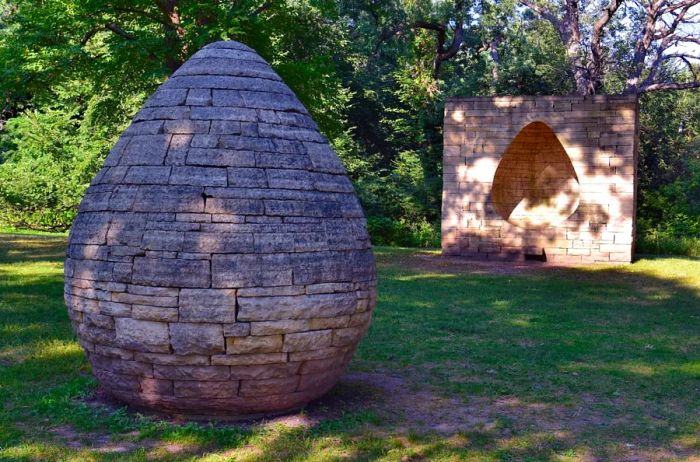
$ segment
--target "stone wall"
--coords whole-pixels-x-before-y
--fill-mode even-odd
[[[201,49],[153,94],[118,141],[86,193],[70,235],[65,270],[65,297],[71,321],[103,391],[129,404],[172,413],[232,416],[278,412],[296,408],[325,393],[338,379],[368,327],[375,300],[375,266],[362,210],[342,165],[299,100],[263,59],[247,46],[234,42],[218,42]]]
[[[445,109],[442,232],[442,253],[491,260],[534,259],[567,264],[618,262],[630,262],[633,255],[635,227],[638,120],[638,104],[635,97],[614,96],[572,97],[543,97],[481,97],[448,99]]]

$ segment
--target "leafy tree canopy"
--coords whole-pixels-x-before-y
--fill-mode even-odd
[[[455,95],[635,93],[642,95],[641,171],[642,189],[640,211],[648,229],[669,218],[669,201],[695,203],[698,150],[700,135],[700,98],[695,91],[659,92],[654,90],[695,88],[700,85],[697,80],[700,40],[698,36],[699,0],[592,0],[291,0],[109,0],[0,0],[0,204],[0,221],[30,228],[64,229],[70,225],[82,194],[114,141],[149,94],[201,46],[220,39],[237,39],[255,48],[271,64],[302,100],[345,162],[376,234],[387,242],[424,245],[437,243],[441,196],[442,120],[444,98]],[[677,212],[698,221],[695,206]]]

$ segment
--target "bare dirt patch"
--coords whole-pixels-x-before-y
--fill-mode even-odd
[[[691,462],[700,461],[697,451],[691,446],[676,444],[666,448],[645,446],[622,436],[614,440],[589,441],[584,448],[580,444],[598,428],[618,424],[596,410],[595,398],[583,395],[577,404],[568,406],[539,402],[526,402],[515,396],[504,396],[494,399],[478,397],[465,400],[440,394],[429,386],[420,386],[401,376],[379,373],[352,372],[345,375],[333,390],[323,398],[312,403],[303,410],[280,416],[236,422],[218,422],[217,427],[236,426],[240,428],[272,428],[280,425],[291,428],[311,428],[353,412],[371,411],[381,418],[381,427],[371,427],[372,434],[398,437],[414,434],[437,434],[444,438],[453,438],[465,433],[476,432],[485,435],[494,445],[505,445],[526,437],[535,444],[551,444],[554,440],[557,446],[577,446],[577,461],[598,461],[596,444],[604,444],[608,455],[615,454],[610,460],[623,461],[657,461],[680,460]],[[203,455],[207,448],[170,443],[151,439],[137,440],[137,433],[119,436],[119,441],[114,441],[109,435],[96,432],[80,433],[65,425],[49,430],[68,447],[78,450],[84,449],[104,453],[124,453],[146,448],[151,459],[168,455]],[[100,397],[92,397],[91,405],[115,409],[119,404]],[[164,419],[176,424],[183,420],[152,414],[153,419]],[[238,454],[239,448],[233,451]]]
[[[192,453],[196,453],[198,448],[182,444],[159,441],[153,439],[135,440],[131,441],[128,439],[138,437],[137,432],[124,435],[120,435],[119,441],[115,441],[110,435],[104,433],[96,432],[82,433],[67,425],[64,425],[52,428],[48,431],[62,442],[66,447],[76,450],[86,450],[104,454],[116,454],[127,453],[139,449],[145,449],[149,451],[151,455],[156,455],[160,456],[164,454],[173,455]]]
[[[390,261],[394,265],[421,272],[432,272],[458,274],[510,275],[515,274],[552,271],[558,269],[565,269],[571,267],[536,261],[497,261],[475,260],[457,256],[445,256],[437,253],[427,252],[417,252],[412,254],[400,255],[392,255]],[[381,255],[377,260],[380,265],[385,261]]]

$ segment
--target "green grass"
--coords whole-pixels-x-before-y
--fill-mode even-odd
[[[442,262],[435,252],[378,247],[379,299],[372,325],[351,366],[354,379],[344,381],[323,401],[295,418],[312,422],[306,426],[260,423],[248,425],[173,422],[98,404],[93,397],[96,385],[83,354],[71,332],[62,299],[62,264],[64,236],[0,235],[0,460],[132,461],[155,460],[255,461],[404,460],[564,461],[589,460],[697,460],[700,455],[700,260],[678,258],[645,258],[630,266],[568,269],[547,268],[513,272],[467,264]],[[402,384],[387,394],[376,381]],[[375,382],[362,383],[363,377],[374,377]]]
[[[39,236],[47,236],[54,237],[67,236],[69,232],[45,231],[41,231],[22,229],[17,228],[0,224],[0,234],[12,234],[16,235]]]

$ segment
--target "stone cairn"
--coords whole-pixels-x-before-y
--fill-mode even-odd
[[[252,49],[238,42],[216,42],[201,49],[150,97],[113,149],[87,191],[70,234],[65,270],[65,298],[70,318],[103,392],[133,406],[174,414],[213,416],[240,416],[277,413],[298,408],[328,391],[337,381],[370,323],[376,284],[374,261],[362,209],[341,163],[301,103],[268,64]]]

